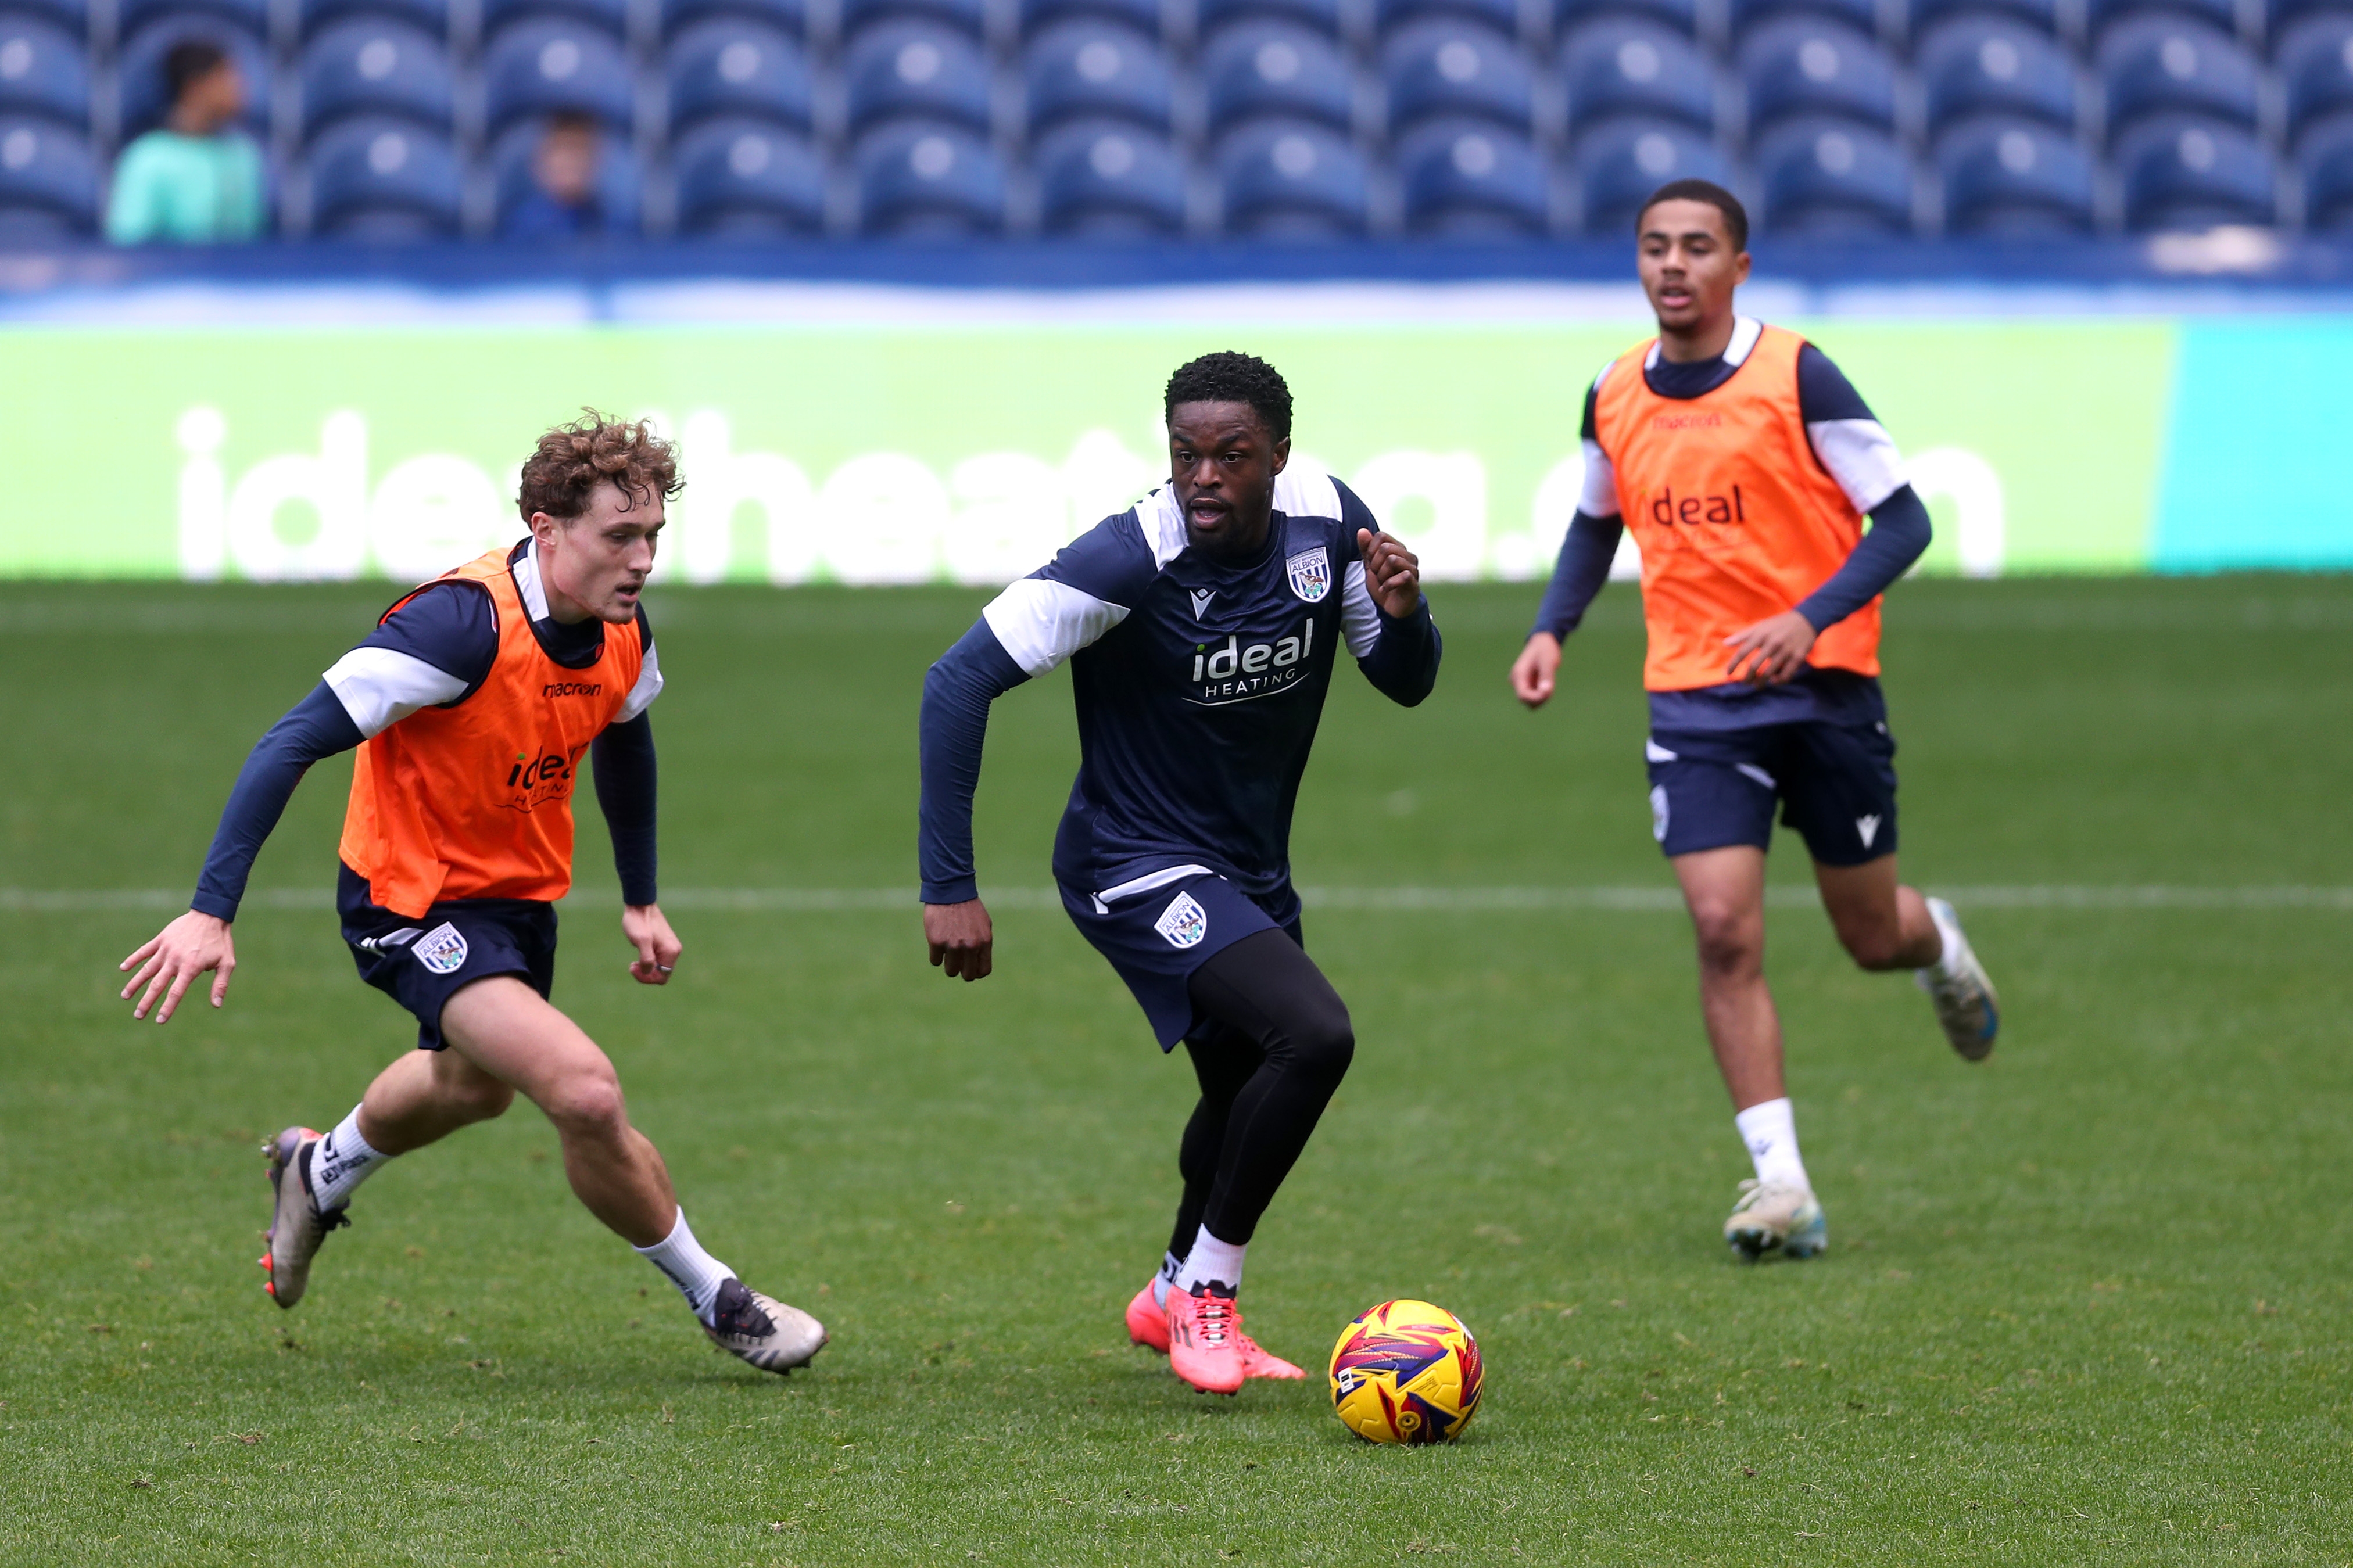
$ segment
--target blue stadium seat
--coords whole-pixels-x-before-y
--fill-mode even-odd
[[[481,37],[494,45],[509,29],[544,20],[564,21],[596,28],[617,42],[627,39],[629,0],[481,0]]]
[[[1079,119],[1107,118],[1128,121],[1166,135],[1172,127],[1176,79],[1168,57],[1154,40],[1124,26],[1098,19],[1082,18],[1058,23],[1032,39],[1022,58],[1029,133],[1033,138],[1059,124]]]
[[[343,119],[314,141],[304,161],[310,182],[312,232],[322,235],[381,239],[448,237],[457,235],[461,216],[462,176],[457,152],[448,136],[405,119],[364,117]]]
[[[2353,15],[2353,0],[2271,0],[2266,8],[2264,36],[2271,39],[2281,39],[2297,22],[2311,16]]]
[[[1919,41],[1940,26],[1957,17],[2002,17],[2028,26],[2047,37],[2055,37],[2061,29],[2057,0],[1912,0],[1907,21],[1908,37]]]
[[[1652,192],[1670,180],[1688,177],[1707,179],[1729,186],[1734,181],[1733,172],[1718,146],[1686,124],[1672,121],[1633,119],[1612,121],[1579,139],[1572,159],[1581,192],[1582,229],[1589,235],[1630,235],[1638,211]]]
[[[1565,37],[1588,23],[1606,18],[1631,18],[1653,22],[1672,28],[1688,37],[1695,37],[1698,30],[1698,0],[1555,0],[1553,21],[1555,36]]]
[[[1434,19],[1444,19],[1482,26],[1507,42],[1517,38],[1519,30],[1519,10],[1517,0],[1376,0],[1377,28],[1384,37],[1402,27]]]
[[[2148,118],[2126,134],[2113,155],[2123,185],[2126,226],[2134,232],[2205,228],[2225,224],[2269,225],[2275,221],[2277,173],[2270,152],[2242,126],[2213,117],[2182,114]]]
[[[1338,40],[1343,28],[1342,0],[1197,0],[1197,33],[1204,47],[1228,26],[1263,21],[1287,21],[1319,33],[1329,39]]]
[[[2113,27],[2098,47],[2096,59],[2106,99],[2107,130],[2111,142],[2136,121],[2153,115],[2179,112],[2211,116],[2252,128],[2258,121],[2260,81],[2256,61],[2232,37],[2193,20],[2158,17],[2133,19]]]
[[[860,145],[856,156],[862,231],[868,234],[924,238],[943,238],[997,233],[1004,225],[1007,174],[994,151],[978,137],[953,126],[904,122],[880,130]]]
[[[1161,0],[1020,0],[1020,36],[1026,39],[1034,38],[1040,33],[1061,23],[1079,20],[1121,24],[1155,41],[1163,37],[1166,26]]]
[[[673,38],[690,27],[711,19],[727,17],[765,24],[784,32],[797,40],[807,37],[807,19],[805,0],[663,0],[661,23],[663,37]]]
[[[723,116],[704,121],[675,142],[672,158],[677,191],[678,228],[684,234],[746,238],[775,238],[814,236],[823,231],[827,179],[824,165],[807,139],[768,120]]]
[[[1407,229],[1415,234],[1470,238],[1540,237],[1551,229],[1548,173],[1531,141],[1484,120],[1431,121],[1399,143],[1397,154]]]
[[[1679,121],[1708,132],[1717,125],[1715,78],[1708,60],[1688,38],[1655,23],[1615,19],[1591,23],[1566,39],[1562,51],[1562,72],[1567,88],[1569,125],[1579,131],[1603,121],[1624,116]]]
[[[2088,34],[2096,42],[2104,39],[2111,27],[2129,21],[2158,17],[2187,17],[2203,21],[2221,32],[2236,31],[2236,0],[2086,0]]]
[[[1937,162],[1943,184],[1946,229],[1950,233],[2030,236],[2091,233],[2094,220],[2094,169],[2080,144],[2041,121],[1989,116],[1957,126],[1937,147]]]
[[[76,38],[89,38],[90,23],[89,0],[9,0],[6,8],[10,12],[36,16],[47,21]]]
[[[1905,235],[1913,225],[1913,169],[1906,153],[1890,136],[1849,120],[1823,120],[1788,121],[1759,142],[1755,154],[1764,193],[1764,226],[1773,233],[1831,237]]]
[[[122,0],[117,13],[117,36],[127,40],[155,26],[181,26],[205,18],[236,28],[258,43],[267,40],[269,23],[269,0]]]
[[[2353,236],[2353,114],[2337,116],[2311,127],[2298,147],[2297,162],[2304,186],[2306,227],[2315,232]]]
[[[1354,85],[1349,67],[1332,42],[1297,24],[1271,21],[1239,24],[1221,30],[1204,50],[1200,68],[1207,96],[1209,128],[1214,137],[1252,116],[1274,115],[1316,121],[1344,132],[1353,123]]]
[[[184,39],[200,38],[219,46],[237,68],[247,86],[247,110],[242,124],[258,136],[266,132],[270,93],[269,62],[259,39],[240,27],[211,16],[186,16],[164,19],[126,40],[117,59],[121,135],[125,141],[160,124],[170,107],[163,64],[171,48]]]
[[[1745,39],[1753,29],[1778,20],[1795,17],[1827,19],[1843,24],[1866,36],[1875,36],[1878,29],[1877,0],[1729,0],[1731,29],[1736,41]]]
[[[913,117],[963,126],[985,135],[991,125],[991,83],[988,65],[976,45],[962,33],[923,22],[898,21],[881,25],[859,36],[843,58],[842,71],[847,82],[849,128],[854,134],[886,120]]]
[[[89,234],[96,226],[100,184],[97,161],[86,138],[47,119],[14,115],[0,117],[0,234],[9,237],[34,238]]]
[[[1366,164],[1353,144],[1324,124],[1310,121],[1277,119],[1248,124],[1227,138],[1217,155],[1227,233],[1272,240],[1361,237],[1369,222],[1370,178]]]
[[[300,0],[299,32],[305,42],[333,24],[354,19],[390,19],[404,22],[446,45],[449,37],[449,0]]]
[[[1932,137],[1961,119],[1982,114],[2017,115],[2041,121],[2068,132],[2077,124],[2076,75],[2071,56],[2050,37],[2020,21],[1997,16],[1963,16],[1945,23],[1920,42],[1915,60],[1926,100],[1927,124]]]
[[[720,116],[753,116],[807,132],[812,124],[813,84],[807,57],[794,37],[769,25],[738,17],[714,16],[691,26],[673,39],[667,51],[668,107],[673,138],[699,121]]]
[[[493,136],[518,120],[564,111],[592,114],[614,132],[627,134],[634,119],[634,78],[617,43],[600,30],[574,22],[543,18],[520,22],[504,31],[485,52],[481,68],[489,128]]]
[[[899,22],[916,22],[951,28],[977,42],[986,37],[987,0],[843,0],[841,10],[841,32],[844,39],[860,39],[870,28]]]
[[[2280,40],[2274,58],[2285,88],[2287,132],[2292,144],[2309,124],[2323,117],[2353,108],[2353,13],[2345,16],[2310,17],[2299,24]]]
[[[1064,126],[1039,142],[1033,160],[1039,182],[1041,226],[1050,234],[1093,237],[1150,237],[1181,236],[1186,226],[1187,196],[1184,163],[1172,142],[1129,123],[1093,121]]]
[[[640,228],[643,200],[643,175],[627,131],[609,132],[600,142],[596,195],[611,234],[632,234]],[[512,126],[493,142],[487,154],[497,217],[501,223],[532,190],[532,160],[545,129],[543,122],[533,121]]]
[[[21,13],[0,14],[0,115],[42,114],[85,134],[89,129],[91,87],[87,42],[67,33],[47,19]]]
[[[1739,68],[1746,86],[1751,136],[1782,121],[1799,116],[1824,116],[1851,120],[1885,132],[1894,129],[1896,107],[1896,74],[1894,61],[1873,39],[1838,22],[1816,17],[1788,17],[1767,24],[1750,34],[1738,49]]]
[[[1525,136],[1533,132],[1535,83],[1526,58],[1515,45],[1478,26],[1443,20],[1417,24],[1398,32],[1381,47],[1380,68],[1387,92],[1390,133],[1395,138],[1420,121],[1440,117],[1471,116],[1489,120]]]
[[[445,47],[434,38],[406,24],[388,18],[346,20],[325,28],[304,47],[298,65],[302,133],[307,140],[334,121],[357,114],[398,116],[448,134],[453,125],[455,79]]]

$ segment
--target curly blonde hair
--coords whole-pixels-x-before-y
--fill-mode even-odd
[[[649,420],[621,421],[587,407],[579,419],[546,430],[521,470],[517,506],[526,524],[535,512],[567,520],[585,514],[598,485],[610,480],[626,497],[624,509],[675,499],[682,489],[674,445],[656,433]]]

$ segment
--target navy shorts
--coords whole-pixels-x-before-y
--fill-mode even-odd
[[[1175,868],[1094,895],[1060,884],[1063,905],[1082,935],[1108,960],[1143,1008],[1162,1050],[1170,1050],[1193,1031],[1197,1021],[1189,990],[1191,973],[1225,947],[1259,931],[1280,929],[1303,944],[1296,894],[1285,887],[1279,905],[1271,911],[1225,879],[1198,868]]]
[[[518,974],[544,998],[552,994],[558,921],[553,905],[544,901],[485,899],[438,902],[415,921],[372,903],[367,881],[344,866],[339,878],[338,906],[343,938],[351,947],[361,978],[395,999],[418,1019],[418,1049],[439,1050],[445,1046],[438,1023],[449,996],[476,981],[501,974]]]
[[[1783,825],[1801,834],[1815,862],[1832,867],[1853,867],[1895,852],[1897,846],[1895,745],[1883,721],[1846,723],[1811,721],[1718,731],[1654,731],[1645,746],[1654,836],[1669,858],[1734,845],[1768,848],[1777,801]]]

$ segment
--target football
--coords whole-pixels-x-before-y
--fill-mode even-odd
[[[1450,1311],[1424,1301],[1400,1299],[1375,1306],[1348,1323],[1340,1333],[1332,1355],[1329,1374],[1332,1400],[1340,1421],[1361,1438],[1381,1444],[1423,1444],[1450,1441],[1460,1436],[1476,1411],[1483,1384],[1481,1354],[1471,1331]]]

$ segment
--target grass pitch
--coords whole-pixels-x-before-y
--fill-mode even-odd
[[[132,1026],[111,966],[170,913],[90,895],[188,886],[244,749],[368,623],[381,591],[19,586],[0,590],[9,785],[1,795],[0,1190],[0,1554],[8,1563],[1379,1563],[2344,1562],[2353,1552],[2347,1390],[2349,910],[2339,897],[2231,890],[2353,886],[2351,581],[1908,584],[1887,616],[1906,873],[1934,887],[2030,889],[1962,908],[2008,1005],[1996,1059],[1958,1064],[1907,983],[1853,973],[1805,900],[1802,852],[1783,841],[1771,940],[1802,1133],[1832,1225],[1826,1259],[1739,1268],[1715,1237],[1745,1163],[1699,1029],[1686,923],[1670,908],[1395,907],[1363,896],[1310,910],[1308,938],[1356,1016],[1358,1064],[1253,1248],[1247,1302],[1259,1338],[1317,1369],[1343,1321],[1388,1295],[1434,1298],[1474,1327],[1491,1368],[1485,1408],[1451,1449],[1375,1450],[1342,1431],[1316,1384],[1202,1398],[1124,1340],[1119,1312],[1164,1243],[1188,1078],[1057,910],[1001,898],[998,975],[967,988],[927,970],[912,907],[733,908],[709,889],[910,887],[920,674],[980,602],[969,593],[702,592],[660,602],[665,887],[688,956],[666,993],[627,982],[600,826],[586,810],[557,996],[609,1049],[706,1242],[756,1284],[818,1311],[837,1337],[811,1371],[780,1383],[709,1352],[670,1290],[568,1198],[546,1125],[526,1107],[377,1175],[290,1315],[259,1292],[259,1138],[288,1121],[332,1121],[412,1035],[404,1016],[357,982],[324,906],[347,763],[318,769],[262,860],[229,1008]],[[1520,713],[1503,686],[1534,589],[1439,590],[1448,666],[1424,710],[1395,710],[1343,669],[1298,816],[1302,883],[1348,889],[1670,887],[1646,833],[1635,595],[1617,586],[1575,644],[1552,710]],[[1000,703],[980,804],[984,887],[1038,890],[1074,755],[1065,680],[1050,678]]]

